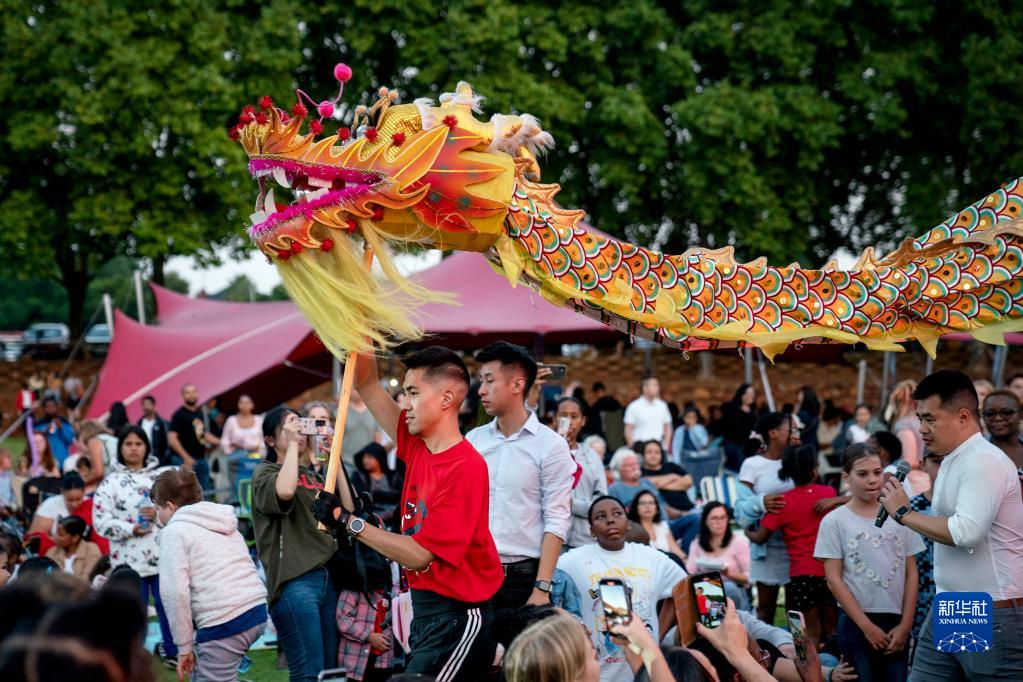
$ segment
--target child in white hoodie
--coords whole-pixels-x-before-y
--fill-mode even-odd
[[[237,519],[231,506],[203,501],[202,489],[194,472],[174,468],[158,476],[152,485],[151,498],[157,507],[159,523],[163,525],[158,536],[160,551],[159,567],[161,594],[174,641],[178,648],[178,677],[194,671],[193,681],[236,681],[240,660],[263,631],[267,617],[266,589],[259,577],[243,538],[237,530]]]

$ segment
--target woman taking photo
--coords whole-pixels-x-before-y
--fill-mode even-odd
[[[588,517],[589,505],[598,497],[607,494],[608,484],[601,456],[584,443],[578,443],[578,437],[587,422],[581,402],[575,398],[565,397],[557,402],[556,425],[568,443],[570,453],[577,466],[578,480],[572,491],[571,507],[572,521],[565,543],[565,551],[580,546],[593,543],[595,539],[590,532]]]
[[[94,523],[97,533],[109,540],[111,566],[127,564],[141,576],[142,602],[148,605],[150,594],[154,599],[159,619],[162,641],[161,658],[175,660],[177,654],[159,592],[159,548],[156,538],[156,509],[150,500],[149,494],[154,478],[169,467],[159,468],[158,458],[150,453],[150,445],[144,430],[135,424],[123,427],[118,440],[117,461],[112,463],[94,498]]]
[[[698,536],[690,545],[686,569],[691,574],[714,570],[719,571],[724,579],[726,596],[732,599],[738,609],[745,610],[749,607],[748,592],[751,557],[749,541],[743,535],[734,535],[730,526],[730,515],[727,507],[722,502],[712,501],[703,506]]]
[[[628,516],[629,520],[646,530],[650,538],[650,546],[677,558],[683,566],[686,561],[686,556],[677,543],[667,523],[662,518],[657,499],[653,494],[647,491],[641,491],[635,497],[629,507]]]
[[[267,456],[253,474],[253,522],[258,553],[266,573],[270,613],[287,660],[291,682],[313,682],[321,670],[336,667],[339,635],[335,622],[338,593],[325,566],[337,547],[332,535],[319,531],[312,510],[316,494],[323,488],[323,478],[311,467],[317,461],[306,436],[299,433],[298,413],[282,405],[266,413],[262,425]]]

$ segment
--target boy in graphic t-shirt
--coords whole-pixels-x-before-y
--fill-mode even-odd
[[[406,567],[414,614],[410,635],[411,652],[406,672],[435,676],[439,682],[483,679],[489,673],[496,647],[489,633],[492,615],[489,600],[503,583],[503,571],[489,528],[489,478],[486,462],[458,430],[458,411],[469,389],[469,374],[462,360],[451,350],[434,345],[402,358],[406,366],[404,411],[379,384],[375,357],[358,355],[355,385],[377,422],[397,444],[397,454],[407,465],[401,505],[401,534],[388,532],[362,522],[342,508],[338,497],[324,493],[317,502],[315,513],[324,525],[343,530],[378,552]]]

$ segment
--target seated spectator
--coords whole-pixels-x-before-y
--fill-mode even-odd
[[[58,523],[58,529],[54,544],[46,553],[46,557],[56,562],[64,572],[72,574],[83,579],[87,578],[95,565],[101,557],[100,549],[96,544],[90,541],[91,530],[83,519],[74,515],[62,518]]]
[[[89,469],[88,476],[82,475],[86,485],[86,494],[93,493],[103,478],[110,464],[112,457],[116,456],[116,440],[101,423],[95,420],[87,420],[81,423],[78,439],[79,461],[88,461]],[[114,441],[108,444],[108,440]]]
[[[28,532],[45,534],[51,541],[56,539],[60,520],[75,513],[85,499],[85,483],[81,476],[74,471],[63,476],[61,480],[61,495],[51,497],[43,501],[36,511]]]
[[[160,557],[159,566],[161,595],[175,645],[178,650],[177,670],[180,677],[193,671],[197,680],[236,680],[239,663],[247,650],[262,635],[267,619],[266,591],[250,556],[244,539],[237,530],[237,519],[231,506],[204,501],[202,489],[194,472],[170,468],[155,478],[152,488],[152,498],[163,528],[159,534]]]
[[[667,523],[662,519],[657,499],[654,494],[647,491],[642,491],[637,494],[629,507],[628,516],[631,523],[642,527],[650,537],[649,545],[661,551],[676,557],[683,566],[685,564],[686,556],[677,543]]]
[[[15,494],[13,484],[14,473],[11,452],[6,448],[0,448],[0,515],[6,515],[19,507]]]
[[[23,547],[21,539],[11,531],[4,530],[0,532],[0,551],[4,556],[4,563],[0,563],[9,573],[13,575],[22,561]]]
[[[32,434],[32,445],[35,450],[35,455],[38,459],[38,473],[30,469],[34,475],[50,478],[60,478],[62,475],[60,465],[51,448],[50,441],[44,434],[37,432]],[[31,462],[32,454],[31,448],[27,448],[21,457]]]
[[[728,508],[720,502],[711,501],[702,508],[698,538],[693,540],[690,546],[686,566],[688,572],[692,574],[708,571],[719,571],[724,579],[726,595],[743,611],[749,608],[748,592],[750,577],[750,546],[745,536],[734,534],[730,524],[731,517]]]
[[[641,445],[641,472],[644,479],[654,484],[657,488],[665,505],[665,511],[672,533],[678,541],[687,546],[698,533],[699,514],[690,514],[695,504],[688,494],[693,484],[693,479],[686,470],[673,463],[666,461],[665,452],[658,441],[649,441]]]
[[[387,464],[387,453],[384,447],[378,443],[370,443],[354,455],[356,471],[352,481],[357,490],[369,492],[372,496],[373,502],[372,510],[387,526],[394,526],[395,510],[401,497],[403,480],[401,476],[390,470]]]
[[[47,397],[43,402],[44,416],[35,424],[34,429],[37,434],[42,434],[49,443],[49,449],[56,463],[55,469],[59,472],[62,465],[68,454],[68,449],[75,440],[75,434],[73,428],[60,415],[59,402],[52,397]],[[37,444],[37,451],[41,452]]]
[[[600,435],[591,435],[582,440],[582,445],[596,453],[603,463],[607,461],[607,443]]]
[[[584,622],[591,634],[601,669],[601,680],[632,680],[633,673],[625,654],[625,642],[606,636],[601,604],[598,594],[599,580],[604,577],[625,577],[631,592],[635,624],[652,632],[656,642],[660,638],[656,605],[659,600],[669,598],[675,585],[685,577],[685,571],[664,554],[648,546],[626,542],[625,535],[630,525],[624,505],[615,497],[605,496],[597,499],[590,507],[591,532],[598,539],[595,544],[574,549],[559,558],[558,568],[566,573],[575,584],[581,597]]]
[[[832,637],[837,619],[836,604],[825,579],[823,562],[815,558],[813,553],[824,512],[816,512],[815,507],[818,501],[835,497],[837,493],[832,487],[817,484],[817,459],[813,446],[789,446],[782,455],[782,466],[778,474],[780,480],[790,479],[796,487],[782,495],[784,506],[764,515],[759,528],[746,532],[752,542],[765,542],[772,532],[780,531],[788,549],[790,580],[786,588],[786,608],[800,611],[804,614],[807,636],[816,646]]]
[[[90,478],[92,470],[92,466],[88,457],[79,457],[75,463],[74,469],[84,480],[88,480]],[[90,486],[87,482],[85,492],[87,498],[93,495],[97,486],[95,485]]]
[[[619,500],[622,505],[631,505],[633,500],[639,492],[645,490],[654,494],[658,501],[659,506],[663,515],[667,515],[667,505],[653,483],[641,477],[641,470],[638,456],[633,451],[620,456],[617,452],[612,462],[612,469],[617,464],[615,471],[618,479],[608,487],[609,495]]]

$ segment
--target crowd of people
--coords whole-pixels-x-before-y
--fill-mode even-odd
[[[643,377],[635,400],[623,406],[598,381],[588,393],[577,383],[551,392],[546,369],[519,346],[499,341],[475,353],[476,377],[457,352],[430,346],[402,358],[407,370],[399,392],[381,383],[373,356],[358,355],[335,493],[324,492],[331,433],[309,429],[304,417],[335,423],[329,404],[259,409],[244,395],[230,414],[186,383],[181,404],[166,421],[148,396],[135,423],[118,402],[103,420],[78,420],[60,386],[30,392],[22,407],[34,413],[23,454],[0,451],[0,668],[4,679],[60,679],[49,672],[71,664],[84,671],[77,679],[144,680],[155,674],[142,649],[150,606],[160,634],[154,657],[194,680],[236,680],[250,647],[271,627],[291,680],[316,680],[321,671],[343,668],[348,679],[518,680],[918,680],[1023,678],[1023,440],[1020,435],[1022,375],[1003,391],[950,370],[898,384],[881,411],[859,404],[849,414],[805,385],[778,412],[765,410],[753,385],[741,385],[730,401],[703,415],[697,405],[664,402],[657,377]],[[945,653],[934,646],[933,603],[938,593],[988,592],[995,632],[990,654]],[[696,601],[701,615],[689,633],[677,614],[690,576],[719,577],[725,602]],[[600,590],[609,579],[625,587],[630,612],[610,620]],[[793,633],[786,613],[797,612],[806,629]]]

